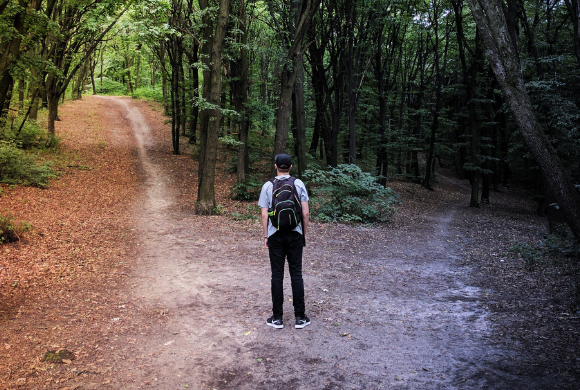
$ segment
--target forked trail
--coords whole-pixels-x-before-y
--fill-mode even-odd
[[[435,207],[408,226],[401,224],[395,228],[362,228],[334,225],[313,225],[309,246],[305,250],[304,267],[308,314],[313,324],[302,331],[292,327],[276,330],[264,325],[270,312],[269,263],[262,243],[259,225],[237,222],[222,218],[200,218],[177,203],[170,177],[161,160],[152,158],[148,147],[158,141],[150,139],[148,124],[130,100],[116,99],[119,110],[124,110],[134,129],[135,146],[144,174],[142,195],[135,203],[135,213],[139,222],[140,249],[132,277],[133,298],[140,306],[153,308],[166,317],[164,323],[142,333],[118,356],[119,378],[123,388],[295,389],[462,388],[515,388],[531,379],[510,373],[507,362],[515,358],[514,352],[490,346],[485,342],[491,328],[487,313],[478,300],[484,291],[473,284],[470,268],[462,265],[462,240],[455,215],[460,201],[458,192],[453,193],[445,207]],[[286,279],[286,324],[292,321],[289,283]],[[136,356],[130,363],[123,360],[127,356]],[[131,371],[130,379],[123,375]]]

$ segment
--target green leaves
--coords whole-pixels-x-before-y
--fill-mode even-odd
[[[398,195],[389,188],[385,188],[377,183],[377,177],[361,170],[358,166],[351,164],[343,164],[327,171],[319,170],[308,170],[303,174],[311,186],[311,209],[315,218],[322,222],[328,222],[332,221],[366,223],[387,222],[391,219],[395,206],[398,202]]]
[[[18,184],[31,185],[41,187],[47,186],[50,179],[56,177],[56,173],[52,170],[50,162],[37,163],[35,155],[28,154],[22,150],[18,149],[14,145],[4,141],[0,141],[0,182],[12,184]]]

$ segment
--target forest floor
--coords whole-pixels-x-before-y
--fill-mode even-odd
[[[198,168],[185,141],[180,156],[171,155],[170,128],[157,105],[127,98],[89,97],[62,105],[57,131],[62,140],[58,164],[62,174],[48,189],[1,186],[0,213],[10,212],[18,219],[30,222],[35,228],[18,243],[0,246],[0,389],[436,389],[577,389],[580,378],[580,314],[569,307],[565,291],[571,279],[552,267],[528,272],[523,259],[508,252],[511,245],[542,240],[546,233],[545,220],[535,215],[535,204],[521,192],[506,190],[491,194],[491,204],[478,209],[468,207],[469,187],[446,169],[438,168],[435,192],[405,181],[392,181],[388,184],[401,195],[402,202],[390,226],[356,226],[312,223],[303,262],[308,314],[313,323],[302,330],[294,329],[289,278],[285,280],[286,309],[284,330],[265,326],[271,309],[269,263],[258,219],[236,221],[227,215],[233,212],[259,215],[253,204],[229,200],[229,191],[235,179],[224,167],[231,164],[228,150],[221,150],[216,199],[225,212],[223,216],[201,217],[193,214]],[[43,361],[46,352],[64,350],[72,352],[61,363]]]

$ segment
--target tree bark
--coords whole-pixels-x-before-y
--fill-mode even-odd
[[[302,178],[302,175],[307,168],[306,163],[306,122],[304,102],[304,73],[303,64],[301,61],[297,70],[297,78],[294,86],[293,101],[293,117],[294,119],[293,134],[295,146],[295,153],[297,161],[297,176]]]
[[[249,83],[248,79],[249,69],[248,51],[246,47],[247,43],[248,21],[245,2],[240,0],[239,23],[239,30],[238,39],[241,46],[240,54],[240,58],[232,64],[232,78],[238,80],[232,82],[232,90],[234,97],[234,104],[235,108],[238,113],[238,139],[241,144],[238,149],[236,172],[237,176],[237,183],[244,183],[249,169],[249,150],[248,146],[249,126],[249,119],[247,113],[248,89]]]
[[[226,33],[227,22],[229,13],[230,0],[219,0],[219,7],[214,30],[212,22],[207,28],[206,33],[214,34],[211,40],[210,53],[210,57],[205,59],[209,62],[210,76],[210,89],[207,95],[208,103],[213,106],[208,111],[207,130],[203,132],[205,137],[203,157],[203,161],[200,160],[198,196],[196,207],[196,213],[203,215],[211,215],[215,209],[215,171],[217,156],[218,139],[221,114],[221,101],[222,83],[221,78],[222,58],[221,53]],[[201,10],[207,9],[209,6],[207,0],[199,0]],[[210,23],[209,18],[204,18],[204,22]]]
[[[194,41],[191,52],[188,52],[189,66],[191,84],[191,88],[189,88],[191,101],[196,102],[199,95],[199,70],[195,64],[198,62],[198,55],[199,45]],[[197,141],[197,137],[196,134],[199,115],[199,106],[195,103],[190,106],[189,128],[189,143],[194,145]]]
[[[439,117],[442,105],[442,76],[443,72],[440,65],[439,44],[440,40],[439,35],[439,29],[438,16],[439,8],[436,0],[433,0],[433,15],[434,37],[434,55],[436,78],[436,97],[435,108],[433,114],[433,118],[431,126],[431,131],[425,176],[422,185],[428,189],[432,189],[431,182],[432,168],[434,160],[434,147],[436,134],[439,122]],[[449,43],[446,39],[446,45]],[[446,68],[444,64],[442,68]]]
[[[507,25],[500,0],[468,0],[475,20],[481,32],[482,39],[487,49],[486,55],[522,136],[532,155],[540,166],[543,176],[558,204],[564,213],[567,222],[577,240],[580,240],[580,197],[566,171],[554,148],[549,141],[533,111],[532,104],[525,88],[520,62],[515,44],[506,33]]]

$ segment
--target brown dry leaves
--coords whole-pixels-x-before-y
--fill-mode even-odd
[[[62,121],[57,123],[57,135],[62,137],[60,167],[62,175],[47,189],[3,186],[0,198],[0,212],[10,212],[16,219],[30,222],[34,228],[20,243],[0,246],[0,364],[0,388],[104,388],[119,388],[115,378],[120,376],[108,352],[134,343],[134,336],[148,331],[154,321],[164,321],[164,316],[129,299],[127,295],[131,288],[125,281],[133,269],[138,242],[133,217],[133,205],[144,189],[132,130],[129,123],[114,103],[99,97],[86,97],[80,101],[66,103],[59,112]],[[151,139],[155,143],[146,145],[150,157],[173,175],[169,181],[177,199],[176,206],[191,210],[194,206],[197,186],[197,167],[186,139],[182,139],[182,155],[176,156],[171,154],[170,129],[157,105],[132,100],[141,110],[151,128]],[[224,164],[228,164],[228,154],[222,152],[216,182],[216,201],[230,212],[238,209],[243,213],[248,206],[229,200],[230,189],[235,181],[235,175],[225,173]],[[71,364],[57,365],[43,362],[42,358],[47,351],[67,348],[77,356]],[[221,223],[218,218],[205,218],[203,223]]]
[[[57,122],[57,133],[62,139],[61,177],[47,189],[24,187],[11,188],[3,186],[4,193],[0,198],[0,210],[32,224],[34,228],[20,243],[0,246],[0,319],[2,329],[0,347],[0,387],[55,388],[64,382],[80,377],[80,366],[91,364],[98,366],[100,338],[107,329],[102,325],[118,308],[118,296],[111,296],[127,274],[127,260],[134,243],[131,215],[132,202],[137,190],[138,178],[135,159],[130,148],[123,146],[122,138],[130,135],[122,118],[101,118],[99,111],[106,112],[106,103],[99,98],[64,104],[60,111],[62,122]],[[67,347],[79,358],[70,365],[58,366],[40,361],[45,351]],[[116,120],[116,128],[109,127],[106,121]],[[85,372],[98,372],[105,368],[94,368]]]

